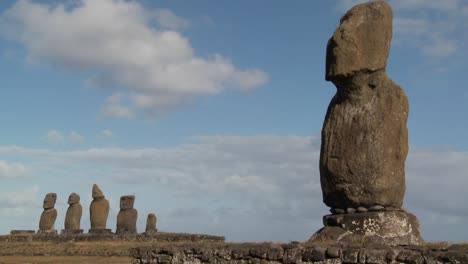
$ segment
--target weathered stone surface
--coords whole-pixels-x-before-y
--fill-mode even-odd
[[[106,229],[106,227],[109,211],[109,203],[102,192],[96,184],[93,185],[92,194],[93,200],[90,206],[90,215],[91,229]]]
[[[116,232],[117,234],[122,233],[137,233],[136,226],[137,218],[138,214],[137,210],[133,208],[135,199],[135,196],[131,195],[122,196],[120,200],[120,210],[117,217],[117,225]]]
[[[156,223],[157,225],[157,218],[155,214],[153,213],[149,213],[147,217],[146,226],[145,232],[150,233],[157,232]]]
[[[279,246],[272,244],[253,244],[249,243],[243,244],[220,244],[216,245],[207,243],[209,244],[196,244],[167,247],[163,246],[143,247],[135,248],[130,251],[131,256],[134,258],[132,263],[159,263],[160,259],[172,263],[216,263],[251,264],[256,263],[260,264],[299,263],[331,264],[354,263],[384,264],[385,263],[403,263],[407,264],[422,263],[467,263],[466,260],[467,253],[462,250],[453,252],[446,252],[445,254],[443,249],[437,249],[437,253],[442,253],[447,256],[442,260],[437,257],[432,257],[432,251],[428,251],[427,248],[414,246],[410,249],[406,247],[381,247],[377,248],[372,246],[360,248],[347,247],[339,248],[334,248],[332,254],[321,245],[314,245],[294,244],[282,245],[281,254],[270,257],[264,254]],[[398,252],[399,257],[396,261],[387,257],[392,252]],[[404,255],[399,253],[404,251]]]
[[[420,235],[420,226],[415,216],[409,213],[399,211],[383,212],[372,212],[349,214],[331,215],[324,216],[324,222],[326,226],[317,232],[311,239],[312,242],[335,242],[343,244],[380,244],[396,246],[399,245],[420,245],[422,242]]]
[[[56,201],[57,197],[57,193],[48,193],[45,197],[43,203],[43,208],[44,210],[41,215],[39,223],[39,232],[55,231],[54,230],[54,224],[56,220],[57,216],[57,212],[55,208],[54,208]]]
[[[322,130],[322,143],[320,161],[320,170],[323,198],[326,205],[333,208],[363,207],[368,208],[375,205],[401,207],[405,190],[405,162],[408,150],[408,134],[406,124],[409,110],[407,98],[402,89],[386,75],[385,70],[392,34],[392,11],[388,4],[383,1],[376,1],[355,6],[342,18],[340,26],[328,43],[327,52],[326,79],[333,82],[338,89],[329,106]]]
[[[11,230],[10,233],[12,235],[32,235],[36,233],[36,231],[34,230]]]
[[[71,193],[68,200],[69,207],[67,210],[65,220],[64,227],[65,225],[65,230],[80,230],[80,223],[82,215],[82,206],[79,204],[80,200],[80,196],[75,193]]]
[[[45,210],[54,208],[56,202],[57,196],[57,194],[55,193],[47,193],[45,197],[43,203],[43,209]]]
[[[326,79],[331,81],[356,75],[359,72],[370,72],[385,69],[390,48],[392,35],[392,20],[393,14],[390,6],[383,1],[374,1],[376,2],[358,5],[349,10],[341,19],[339,28],[335,32],[333,36],[328,43],[326,67]],[[378,82],[373,81],[373,85],[377,86]]]

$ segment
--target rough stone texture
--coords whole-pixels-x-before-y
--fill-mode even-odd
[[[323,220],[325,227],[312,236],[311,241],[316,242],[324,242],[331,243],[335,242],[339,244],[358,244],[362,245],[369,244],[378,244],[395,246],[402,245],[418,245],[422,244],[422,240],[420,236],[420,226],[415,216],[410,213],[399,211],[370,212],[350,214],[332,215],[324,216]]]
[[[174,233],[160,232],[149,234],[145,233],[141,234],[130,234],[126,233],[122,234],[115,234],[108,232],[110,233],[97,233],[75,234],[46,235],[42,235],[28,233],[11,235],[0,235],[0,242],[17,242],[40,241],[66,242],[73,241],[80,242],[103,241],[120,241],[153,242],[173,242],[180,243],[184,242],[189,243],[199,243],[197,242],[206,243],[221,243],[225,241],[225,238],[221,236],[216,236],[201,234]],[[104,228],[99,230],[105,230]]]
[[[43,208],[44,210],[41,215],[39,223],[39,232],[55,232],[54,228],[54,224],[56,220],[57,216],[57,212],[55,208],[54,208],[56,201],[57,197],[57,193],[48,193],[45,197],[43,203]]]
[[[91,230],[102,229],[106,229],[106,227],[109,211],[109,203],[102,192],[96,184],[94,184],[92,190],[92,194],[93,200],[90,206],[90,214]]]
[[[116,232],[117,234],[122,233],[137,233],[136,226],[137,218],[138,214],[137,210],[133,208],[135,199],[135,196],[131,195],[121,196],[120,203],[120,210],[117,216],[117,225]]]
[[[406,125],[409,109],[407,97],[401,88],[386,75],[385,70],[392,34],[392,11],[388,4],[383,1],[376,1],[355,6],[343,16],[340,25],[328,43],[327,52],[326,79],[333,82],[338,89],[329,106],[322,130],[322,141],[320,161],[320,171],[324,202],[329,207],[345,209],[363,207],[368,208],[375,205],[401,208],[405,189],[405,162],[408,150],[408,134]]]
[[[375,1],[375,2],[358,5],[349,10],[341,19],[339,28],[335,31],[328,43],[327,51],[326,70],[326,80],[332,81],[353,76],[360,72],[370,72],[385,69],[390,49],[392,36],[392,21],[393,13],[390,6],[383,1]]]
[[[151,213],[147,215],[146,227],[145,232],[150,233],[157,232],[156,224],[157,222],[157,218],[155,214]]]
[[[346,263],[435,263],[468,263],[468,252],[464,250],[453,250],[425,247],[389,247],[381,248],[368,246],[364,248],[338,247],[334,245],[283,244],[275,244],[267,243],[259,244],[248,243],[244,244],[206,244],[174,246],[144,247],[131,249],[132,263],[221,263],[268,264],[291,263],[339,264]]]
[[[82,206],[79,204],[80,200],[80,196],[75,193],[71,193],[68,200],[69,207],[67,210],[64,224],[65,230],[80,230],[80,223],[82,215]],[[77,231],[69,231],[72,232],[79,232]]]
[[[36,233],[36,231],[34,230],[11,230],[10,233],[12,235],[32,235]]]

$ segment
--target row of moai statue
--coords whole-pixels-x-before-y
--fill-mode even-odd
[[[92,190],[92,196],[93,200],[90,205],[90,219],[91,227],[88,233],[99,234],[111,234],[111,229],[106,228],[109,211],[109,203],[98,186],[94,184]],[[138,213],[134,206],[135,196],[131,195],[127,195],[120,198],[120,210],[117,216],[116,234],[131,233],[137,233],[136,225]],[[80,234],[84,232],[80,227],[82,212],[82,207],[80,204],[80,196],[73,192],[69,197],[68,202],[69,206],[67,210],[62,234]],[[57,199],[57,193],[47,193],[43,203],[43,210],[39,223],[39,229],[38,233],[43,234],[58,234],[54,227],[57,216],[57,211],[54,207]],[[157,219],[154,213],[148,214],[145,233],[149,234],[157,232],[156,225]]]

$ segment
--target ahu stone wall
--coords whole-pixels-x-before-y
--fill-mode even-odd
[[[415,246],[407,247],[345,247],[318,245],[288,244],[203,244],[199,245],[176,246],[145,248],[135,248],[131,250],[134,264],[141,263],[185,263],[189,264],[210,263],[263,264],[294,263],[338,264],[345,263],[371,263],[375,264],[384,263],[432,264],[453,263],[468,263],[468,252],[456,246],[446,247]]]

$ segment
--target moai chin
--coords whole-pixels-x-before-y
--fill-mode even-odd
[[[324,217],[325,229],[318,232],[326,233],[329,226],[339,226],[345,232],[353,233],[360,239],[367,239],[366,235],[373,232],[362,233],[368,228],[364,221],[370,221],[379,225],[380,231],[372,235],[385,243],[397,245],[402,244],[421,244],[418,223],[416,217],[401,210],[405,189],[405,162],[408,151],[408,138],[407,123],[409,108],[407,98],[403,90],[388,77],[385,71],[391,44],[393,14],[390,6],[384,1],[374,1],[355,6],[342,17],[340,25],[327,44],[326,69],[326,80],[334,83],[337,91],[330,103],[323,126],[320,160],[320,177],[324,203],[331,208],[333,215]],[[399,228],[396,222],[405,223],[407,228]]]
[[[82,215],[82,207],[79,202],[80,202],[80,196],[75,193],[71,193],[68,200],[69,207],[67,210],[65,220],[65,224],[64,222],[65,229],[62,230],[62,234],[79,234],[83,233],[83,231],[80,227],[80,223]]]
[[[109,213],[109,203],[100,189],[95,183],[92,189],[92,196],[93,200],[90,206],[90,215],[91,229],[88,231],[91,233],[95,233],[102,234],[109,233],[112,231],[106,228],[107,221]]]
[[[54,228],[54,224],[56,220],[57,216],[57,211],[54,207],[57,199],[57,194],[55,193],[48,193],[45,197],[43,203],[43,208],[44,210],[41,215],[39,223],[39,229],[38,233],[52,234],[56,234],[57,233],[55,229]]]
[[[151,234],[157,232],[156,224],[157,222],[157,218],[155,214],[153,213],[149,213],[147,217],[145,233],[147,234]]]
[[[137,218],[138,214],[137,210],[133,208],[134,206],[135,196],[131,195],[121,196],[120,203],[120,210],[117,217],[117,225],[116,232],[117,234],[124,233],[137,233],[136,226]]]

